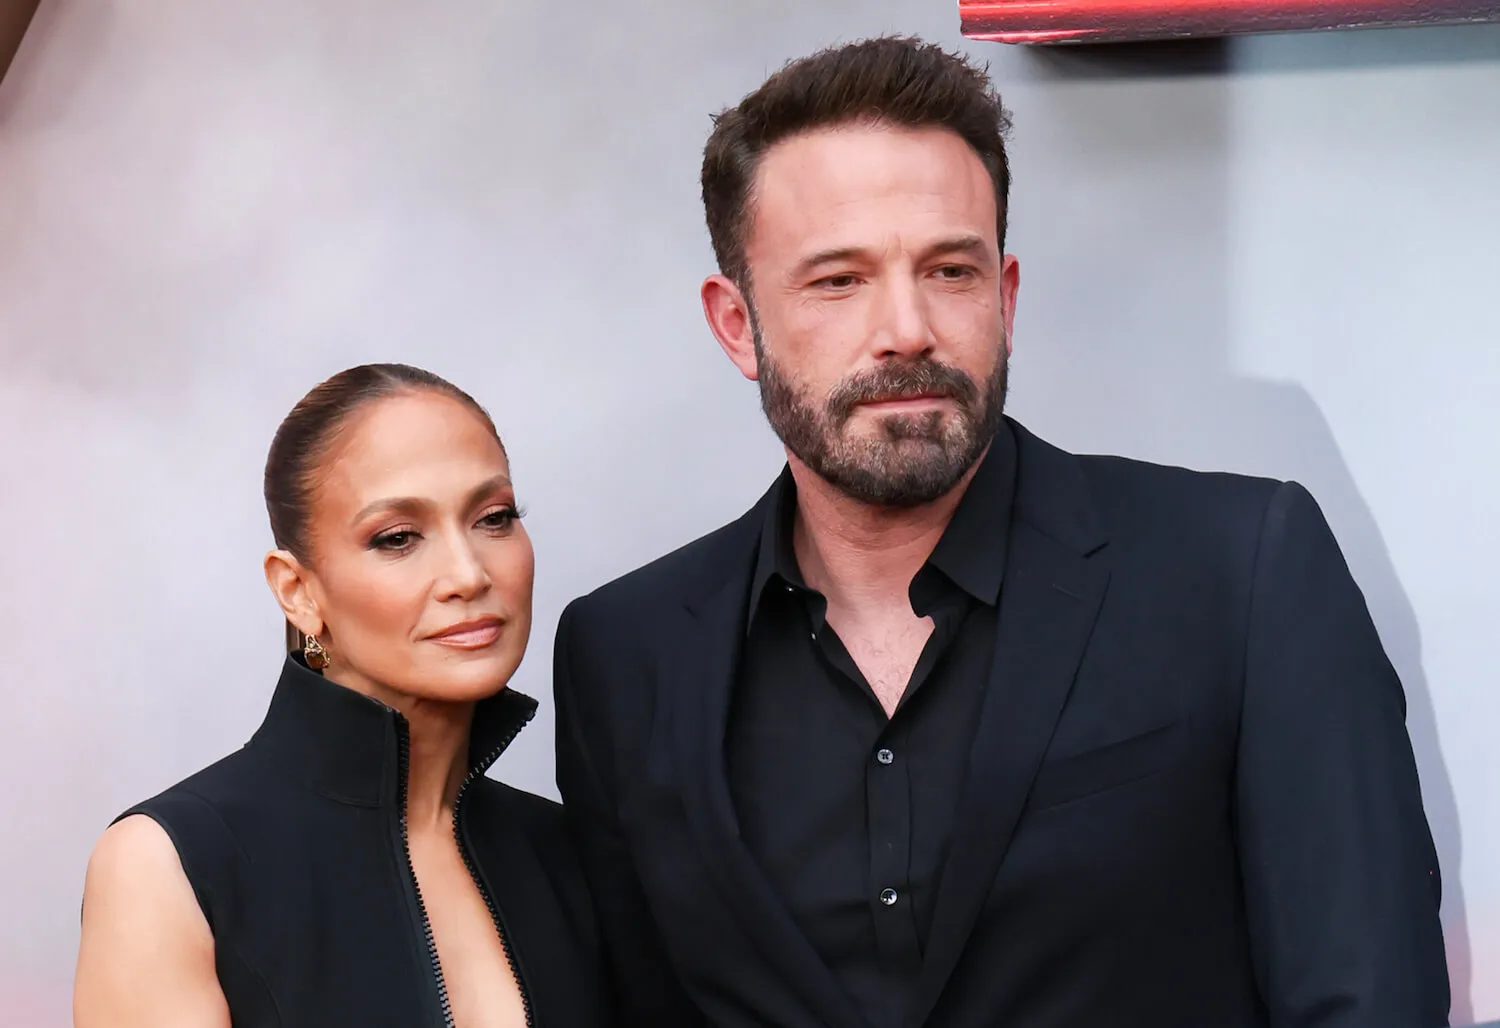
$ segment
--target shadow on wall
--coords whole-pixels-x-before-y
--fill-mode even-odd
[[[1231,92],[1259,73],[1493,60],[1500,47],[1500,27],[1453,29],[1364,32],[1257,38],[1250,61],[1243,60],[1244,40],[1020,51],[1019,55],[980,52],[998,63],[1025,63],[1025,121],[1016,128],[1024,151],[1044,151],[1051,179],[1030,180],[1023,157],[1014,220],[1024,271],[1012,405],[1019,415],[1068,448],[1122,453],[1160,462],[1299,480],[1313,492],[1337,535],[1406,689],[1408,727],[1421,773],[1427,816],[1440,855],[1454,1025],[1473,1024],[1472,967],[1460,871],[1463,845],[1457,805],[1439,742],[1416,614],[1393,564],[1387,545],[1323,413],[1306,388],[1237,375],[1233,349],[1246,283],[1236,281]],[[1281,332],[1299,332],[1296,315],[1279,321]],[[1398,350],[1399,340],[1375,343],[1382,352]],[[1405,124],[1411,112],[1394,111],[1391,122]],[[1379,298],[1363,295],[1353,302],[1375,305]],[[1078,283],[1087,283],[1087,297],[1072,293]],[[1299,235],[1316,236],[1320,228],[1308,225]],[[1074,88],[1092,81],[1109,89]]]

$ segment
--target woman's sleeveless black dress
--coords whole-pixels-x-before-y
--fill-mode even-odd
[[[430,930],[408,859],[404,820],[408,736],[405,717],[376,701],[327,680],[289,656],[263,724],[244,748],[126,813],[151,816],[170,836],[214,936],[218,976],[236,1028],[445,1028],[453,1023]],[[590,896],[563,827],[561,806],[487,778],[484,773],[536,712],[536,700],[508,690],[478,704],[472,733],[471,768],[456,809],[455,827],[467,864],[490,907],[521,984],[529,1024],[545,1028],[584,1028],[614,1024]]]

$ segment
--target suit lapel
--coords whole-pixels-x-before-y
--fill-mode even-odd
[[[737,552],[727,561],[706,560],[722,574],[738,559],[742,568],[718,579],[705,597],[691,601],[681,615],[682,658],[674,670],[674,736],[681,767],[684,808],[702,852],[705,866],[726,903],[775,975],[806,1002],[820,1024],[852,1028],[862,1024],[856,1009],[789,914],[741,840],[726,773],[724,746],[731,695],[743,639],[755,535],[750,536],[743,553]]]
[[[957,804],[954,828],[939,885],[921,974],[906,1024],[917,1027],[925,1023],[958,962],[1013,837],[1033,781],[1066,701],[1105,592],[1109,575],[1101,562],[1089,562],[1086,554],[1102,543],[1088,514],[1081,476],[1068,458],[1018,428],[1018,490],[999,609],[994,658],[970,756],[968,776]],[[1048,526],[1045,533],[1032,523]]]

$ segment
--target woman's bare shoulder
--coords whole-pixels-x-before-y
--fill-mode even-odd
[[[111,825],[98,840],[91,854],[86,875],[86,894],[89,885],[109,890],[123,881],[135,890],[152,883],[164,886],[179,885],[191,892],[174,844],[163,827],[153,818],[145,814],[132,814]]]
[[[134,1028],[138,1025],[229,1025],[228,1011],[215,973],[213,937],[169,834],[149,816],[137,814],[122,819],[108,828],[93,848],[85,875],[81,938],[73,1004],[77,1028]]]

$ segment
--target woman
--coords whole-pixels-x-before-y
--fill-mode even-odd
[[[505,688],[525,652],[531,623],[533,551],[520,519],[505,450],[489,417],[469,395],[434,375],[399,364],[351,368],[313,389],[280,425],[266,462],[264,490],[276,547],[263,563],[270,589],[306,646],[287,658],[264,722],[244,748],[122,815],[95,846],[86,877],[75,1001],[77,1028],[249,1026],[552,1026],[576,1028],[610,1023],[591,905],[555,804],[486,778],[484,773],[532,716],[537,702]]]

